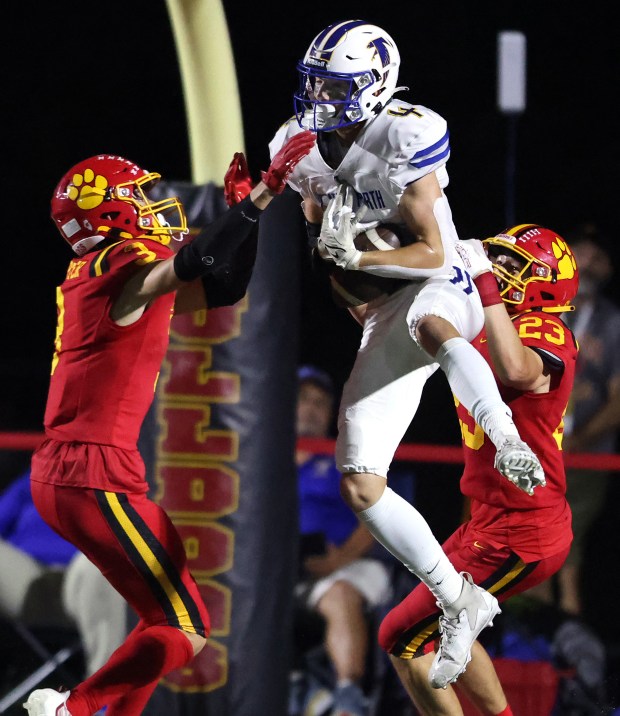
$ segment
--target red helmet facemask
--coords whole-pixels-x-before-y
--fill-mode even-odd
[[[500,294],[509,313],[537,308],[547,312],[561,312],[575,310],[570,303],[577,293],[579,277],[576,261],[566,241],[553,231],[537,225],[523,224],[508,229],[496,236],[483,241],[489,257],[493,262],[493,272],[500,284]],[[501,255],[514,256],[523,267],[513,274],[493,259]]]
[[[186,217],[182,204],[176,196],[153,202],[146,195],[162,178],[158,173],[150,173],[122,157],[104,154],[95,156],[78,163],[67,172],[56,187],[51,203],[51,217],[63,237],[78,255],[83,255],[99,242],[109,237],[118,240],[146,238],[167,244],[173,239],[181,240],[188,230]]]

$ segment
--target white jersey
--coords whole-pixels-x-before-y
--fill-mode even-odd
[[[446,270],[435,276],[409,282],[393,294],[379,297],[367,305],[360,347],[352,370],[343,390],[339,413],[336,453],[338,467],[341,472],[387,474],[394,452],[417,410],[425,383],[439,366],[418,343],[416,328],[419,320],[428,315],[436,315],[448,321],[466,341],[471,341],[483,327],[484,315],[479,295],[454,246],[458,239],[446,195],[433,206],[448,263]],[[392,100],[382,112],[363,128],[336,168],[332,169],[323,157],[317,143],[295,168],[288,180],[289,185],[305,199],[311,200],[325,209],[342,181],[355,188],[358,204],[364,204],[369,208],[360,224],[362,228],[379,223],[403,223],[399,213],[399,203],[408,185],[434,171],[442,191],[448,184],[446,165],[450,155],[449,134],[445,120],[435,112],[423,106]],[[279,129],[269,146],[272,158],[290,137],[303,130],[293,117]]]
[[[337,168],[333,170],[322,157],[317,143],[308,155],[301,160],[287,181],[292,188],[324,209],[337,190],[339,182],[346,182],[356,190],[358,203],[367,205],[368,211],[360,223],[361,229],[379,222],[403,223],[398,211],[400,199],[408,185],[434,171],[442,190],[448,183],[446,164],[450,155],[449,134],[446,121],[430,108],[393,99],[381,113],[363,128]],[[269,146],[272,158],[290,137],[302,131],[294,116],[279,128]]]

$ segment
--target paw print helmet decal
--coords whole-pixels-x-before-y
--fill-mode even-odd
[[[579,281],[578,267],[574,256],[566,241],[552,230],[533,224],[522,224],[506,230],[494,237],[483,240],[488,254],[494,265],[493,272],[499,282],[501,295],[509,313],[529,309],[539,308],[546,312],[561,312],[575,310],[570,303],[577,293]],[[510,257],[517,260],[511,262]]]
[[[181,240],[188,230],[186,216],[180,200],[176,197],[153,201],[148,196],[149,192],[162,179],[160,174],[148,172],[137,165],[119,156],[101,154],[78,163],[65,174],[56,187],[51,202],[51,217],[61,234],[78,256],[83,255],[99,242],[107,238],[116,240],[146,238],[168,244],[172,238]]]

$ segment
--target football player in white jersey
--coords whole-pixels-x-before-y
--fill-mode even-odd
[[[482,330],[484,317],[481,299],[460,256],[458,238],[444,190],[448,183],[446,164],[451,152],[446,120],[429,108],[392,98],[397,89],[400,56],[393,39],[382,29],[358,19],[332,24],[316,36],[298,66],[300,85],[295,97],[295,115],[281,126],[269,146],[272,157],[291,136],[307,128],[317,133],[317,144],[288,177],[288,184],[300,194],[310,236],[323,258],[342,269],[407,280],[396,290],[352,311],[364,329],[354,367],[345,385],[339,414],[336,456],[342,474],[342,497],[379,541],[425,583],[444,609],[450,628],[445,630],[429,679],[436,689],[456,680],[469,661],[471,644],[499,611],[497,600],[454,569],[421,514],[386,485],[388,470],[397,447],[416,412],[425,382],[441,366],[454,393],[497,447],[495,467],[514,484],[531,495],[536,486],[544,486],[544,473],[537,458],[520,438],[507,405],[502,401],[489,366],[469,342]],[[413,242],[395,250],[359,252],[353,238],[365,228],[385,223],[406,225]]]

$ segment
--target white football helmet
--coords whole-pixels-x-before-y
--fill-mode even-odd
[[[301,127],[314,131],[329,131],[374,118],[389,101],[396,90],[400,60],[400,55],[394,40],[381,28],[361,20],[351,20],[332,24],[315,37],[302,60],[297,65],[300,78],[299,90],[294,96],[296,118]]]

